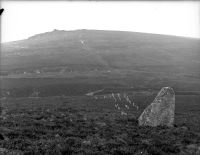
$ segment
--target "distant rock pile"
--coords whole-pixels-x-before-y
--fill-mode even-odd
[[[172,127],[174,122],[175,101],[175,94],[172,88],[168,87],[163,87],[158,94],[154,100],[143,112],[140,116],[138,120],[140,126],[167,126]]]

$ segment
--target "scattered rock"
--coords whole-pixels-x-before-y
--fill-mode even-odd
[[[184,126],[183,126],[179,128],[185,131],[189,130],[188,129],[188,127]]]
[[[106,123],[104,122],[96,122],[97,125],[101,127],[105,127],[106,125]]]
[[[91,141],[89,140],[84,140],[83,143],[85,145],[91,145]]]
[[[149,139],[141,139],[141,144],[150,145],[151,145],[151,143]]]
[[[58,134],[55,135],[56,138],[60,138],[60,135]]]
[[[174,122],[175,101],[175,94],[172,88],[168,87],[163,87],[158,94],[154,100],[143,112],[140,116],[138,120],[140,126],[167,126],[172,127]]]

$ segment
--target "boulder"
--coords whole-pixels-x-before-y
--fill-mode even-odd
[[[167,126],[172,127],[174,122],[175,101],[175,94],[172,88],[168,87],[163,87],[157,95],[153,102],[146,108],[140,116],[138,120],[140,126]]]

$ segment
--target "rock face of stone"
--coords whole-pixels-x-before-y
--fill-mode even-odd
[[[168,87],[163,87],[158,94],[154,100],[143,112],[140,116],[138,120],[140,126],[167,126],[172,127],[174,122],[175,101],[175,94],[172,88]]]

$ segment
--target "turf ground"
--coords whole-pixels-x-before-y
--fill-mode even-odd
[[[78,154],[140,154],[151,155],[159,154],[163,155],[174,154],[197,154],[200,142],[200,95],[176,95],[175,128],[161,127],[138,127],[137,119],[145,107],[152,102],[156,94],[152,93],[148,94],[140,93],[133,95],[127,93],[128,97],[139,107],[138,111],[133,105],[129,110],[125,108],[126,101],[122,101],[120,110],[115,108],[115,101],[111,98],[103,98],[102,94],[96,96],[97,98],[86,96],[65,96],[59,97],[25,98],[9,98],[1,100],[3,107],[3,114],[1,118],[1,134],[4,136],[0,142],[0,153],[5,154]],[[121,110],[124,110],[128,115],[121,115]]]

